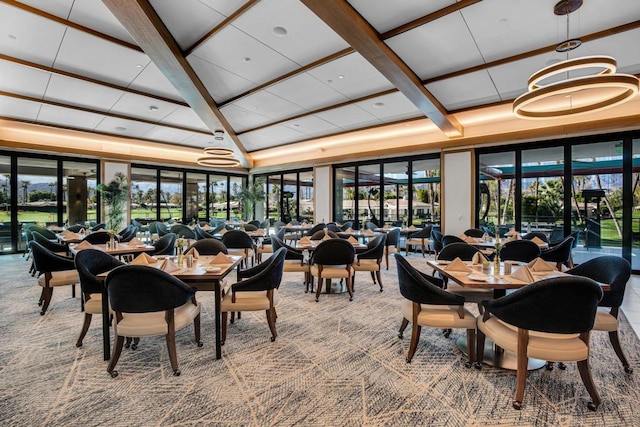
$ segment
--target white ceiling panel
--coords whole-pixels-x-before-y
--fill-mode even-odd
[[[191,66],[198,76],[200,80],[217,103],[220,103],[236,95],[244,92],[254,87],[254,83],[249,80],[232,73],[193,54],[187,58]]]
[[[247,12],[234,21],[232,25],[286,57],[300,65],[305,65],[325,56],[332,54],[348,47],[347,43],[298,0],[262,0]],[[285,29],[287,35],[279,35],[273,30],[278,27]],[[267,15],[271,19],[264,19]]]
[[[261,42],[253,38],[232,26],[227,26],[195,50],[193,54],[232,73],[258,84],[271,80],[281,75],[298,68],[297,64],[278,53]]]
[[[308,73],[304,73],[285,80],[266,89],[266,90],[292,102],[307,110],[314,110],[326,106],[348,101],[348,98],[330,86],[330,85],[319,80]]]
[[[316,116],[308,116],[281,123],[285,126],[298,132],[304,133],[307,137],[323,135],[341,130],[334,125]]]
[[[11,56],[48,66],[52,65],[65,31],[66,27],[53,21],[41,17],[35,14],[24,12],[17,8],[4,3],[0,3],[0,27],[2,31],[0,35],[0,52],[5,55]],[[32,30],[37,27],[37,31]]]
[[[161,96],[178,101],[184,100],[177,90],[153,62],[149,62],[140,72],[131,83],[128,87],[155,95]]]
[[[87,34],[74,29],[70,28],[67,31],[55,62],[55,67],[85,76],[127,86],[137,76],[150,60],[145,54]]]
[[[460,13],[456,12],[417,28],[386,40],[386,42],[415,73],[422,79],[426,79],[483,63],[483,59],[474,41],[474,37],[469,31]]]
[[[154,9],[179,45],[181,49],[187,50],[202,37],[224,20],[226,16],[220,13],[198,0],[183,0],[179,1],[151,0],[150,2]],[[241,0],[227,3],[237,3],[241,5]]]
[[[38,115],[38,121],[44,123],[56,124],[68,127],[81,129],[92,130],[104,119],[103,115],[93,113],[84,111],[72,110],[66,108],[47,105],[43,105]]]
[[[249,0],[197,0],[201,3],[212,9],[225,16],[229,16],[245,4]]]
[[[50,75],[49,73],[26,67],[7,61],[0,60],[0,90],[3,91],[35,97],[43,97]]]
[[[214,143],[214,139],[213,135],[191,134],[190,136],[181,142],[181,145],[192,147],[196,147],[201,148],[215,144]]]
[[[54,74],[51,79],[46,91],[46,99],[57,101],[64,103],[71,104],[103,111],[108,111],[118,100],[123,95],[123,91],[77,79],[62,76]]]
[[[51,14],[65,19],[68,17],[72,6],[75,0],[20,0],[19,2]]]
[[[104,4],[101,0],[83,0],[81,1],[75,1],[70,15],[68,19],[71,21],[118,39],[137,45],[135,41],[111,12]]]
[[[380,121],[374,116],[354,105],[348,105],[342,107],[314,114],[315,115],[345,130],[354,128],[360,126],[364,127],[380,123]]]
[[[393,86],[383,75],[358,53],[353,53],[312,69],[307,72],[313,76],[325,83],[335,90],[352,99],[364,96],[392,88]]]
[[[449,111],[470,107],[487,103],[496,102],[501,100],[493,84],[487,71],[484,70],[428,84],[426,87],[444,106]]]
[[[261,114],[256,111],[247,110],[236,105],[232,104],[228,104],[220,109],[221,113],[225,116],[226,119],[237,132],[242,132],[247,129],[263,125],[271,121],[268,117]]]
[[[415,105],[410,101],[400,92],[396,92],[379,97],[371,98],[354,104],[374,116],[383,121],[396,120],[403,118],[420,116],[422,114]]]
[[[252,94],[233,102],[233,104],[243,109],[253,111],[274,120],[280,119],[292,116],[298,113],[300,109],[299,106],[267,91],[263,90]]]
[[[406,0],[400,1],[378,0],[347,0],[379,33],[383,33],[397,27],[434,12],[456,2],[454,0]]]
[[[122,115],[158,122],[172,113],[176,110],[177,105],[155,99],[151,99],[140,95],[129,93],[124,93],[122,97],[115,103],[110,112]]]
[[[194,133],[177,129],[169,128],[161,126],[154,126],[148,131],[144,134],[144,138],[159,141],[174,143],[179,143],[190,137]]]
[[[279,145],[285,143],[296,141],[304,138],[304,134],[282,125],[277,125],[241,135],[240,139],[247,151],[253,151]]]
[[[533,57],[491,68],[488,71],[503,100],[513,99],[527,91],[527,83],[530,75],[544,67],[552,56],[548,55],[539,55]]]
[[[581,56],[600,55],[607,55],[612,56],[616,59],[619,73],[640,74],[640,29],[636,29],[624,33],[611,36],[585,43],[579,48],[574,51]],[[628,42],[632,40],[636,41],[635,45]],[[637,16],[640,20],[640,11]]]
[[[4,96],[0,95],[0,116],[14,118],[23,120],[34,121],[36,120],[41,104],[40,103],[14,98]]]
[[[167,116],[160,120],[160,123],[176,125],[204,131],[208,131],[207,127],[196,113],[192,109],[188,107],[178,106],[174,111]]]
[[[128,120],[111,117],[105,117],[105,119],[97,126],[95,130],[101,132],[118,135],[125,137],[139,138],[143,138],[146,133],[155,126],[149,124]]]

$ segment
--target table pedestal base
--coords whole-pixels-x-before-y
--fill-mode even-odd
[[[500,349],[497,352],[492,341],[488,339],[485,339],[484,356],[483,363],[498,368],[510,370],[517,370],[517,358],[515,353]],[[545,366],[547,362],[542,360],[529,358],[527,370],[536,370]],[[456,342],[456,344],[464,354],[468,355],[468,353],[466,337],[459,337]]]

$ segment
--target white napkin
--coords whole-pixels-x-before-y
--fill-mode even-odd
[[[516,269],[514,273],[508,276],[515,279],[516,279],[525,283],[532,283],[536,280],[533,276],[531,271],[528,266],[525,265]]]
[[[221,252],[220,251],[210,262],[209,260],[209,264],[215,264],[213,265],[222,264],[231,264],[235,261],[229,257],[225,254]]]
[[[555,265],[550,264],[538,257],[534,260],[527,264],[527,265],[531,271],[536,272],[549,272],[554,271],[556,270]]]
[[[185,257],[186,256],[192,255],[194,259],[198,259],[200,254],[199,253],[195,248],[191,248],[185,253]]]
[[[473,270],[465,264],[459,257],[456,257],[451,263],[444,267],[444,270],[455,272],[470,272]]]

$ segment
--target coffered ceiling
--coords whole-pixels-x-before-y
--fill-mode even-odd
[[[548,129],[539,134],[555,135],[569,132],[571,121],[536,123],[513,118],[509,113],[512,100],[526,91],[528,75],[548,64],[565,58],[554,51],[555,45],[567,38],[567,18],[553,15],[554,0],[396,0],[40,0],[0,1],[0,126],[34,125],[51,132],[79,131],[108,140],[157,147],[159,143],[185,152],[195,159],[202,148],[218,143],[232,148],[245,167],[293,164],[403,150],[426,150],[430,144],[470,144],[477,138],[532,138],[531,129]],[[568,56],[609,55],[618,60],[618,72],[640,75],[640,0],[584,0],[583,6],[569,16],[569,38],[580,37],[584,44]],[[584,132],[637,126],[640,121],[640,104],[636,98],[626,107],[604,115],[580,117],[574,130]],[[488,129],[490,118],[500,116],[508,126]],[[212,131],[224,129],[224,141],[214,141]]]

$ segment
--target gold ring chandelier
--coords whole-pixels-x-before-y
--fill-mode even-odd
[[[240,165],[240,161],[234,157],[234,151],[230,148],[219,146],[212,146],[203,148],[204,156],[197,159],[197,164],[202,166],[213,167],[236,167]],[[218,130],[214,132],[215,140],[223,140],[224,132]]]

